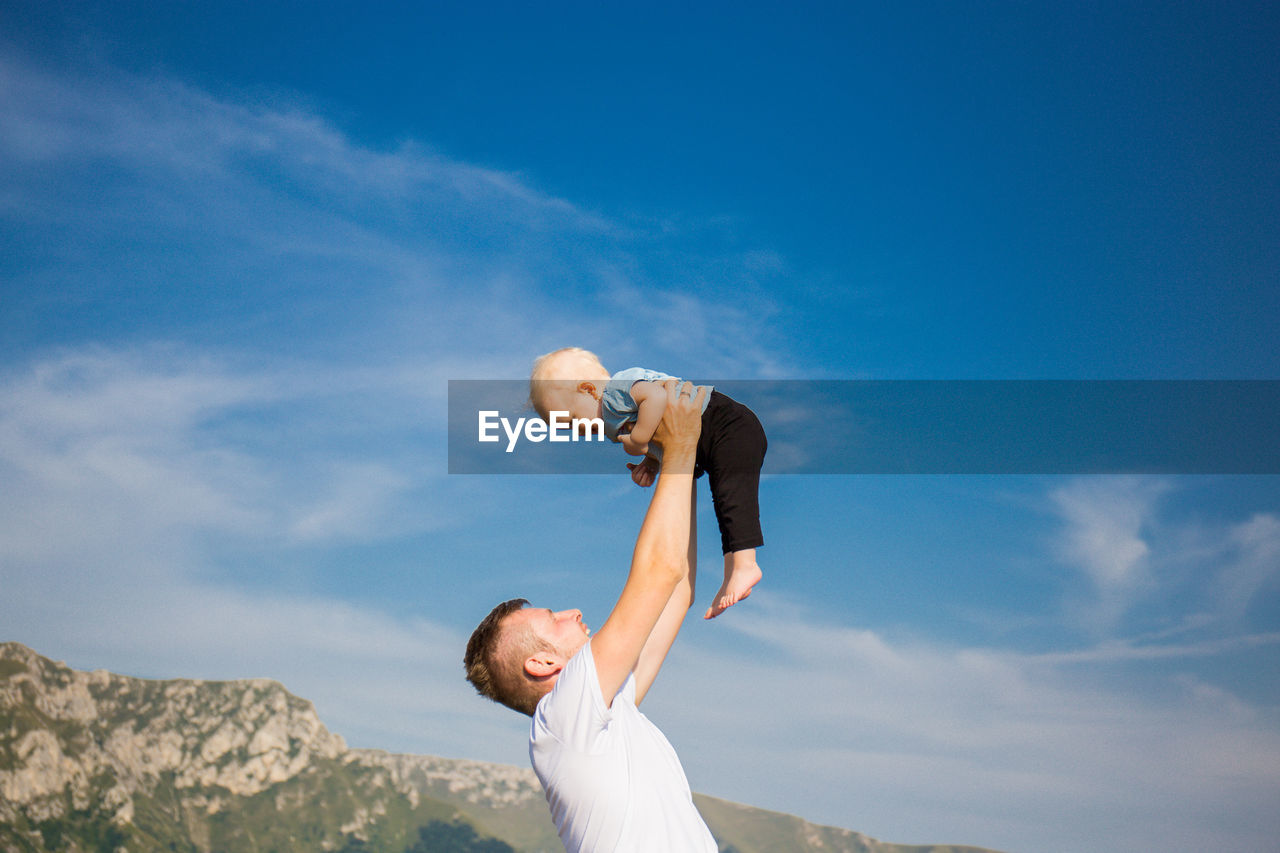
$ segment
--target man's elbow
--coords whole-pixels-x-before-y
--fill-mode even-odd
[[[687,564],[682,560],[677,561],[664,561],[660,564],[661,568],[661,575],[664,581],[668,583],[673,589],[687,576]]]
[[[668,586],[673,590],[687,576],[687,563],[682,559],[669,558],[659,555],[645,555],[637,554],[636,565],[644,567],[644,574],[655,582]]]

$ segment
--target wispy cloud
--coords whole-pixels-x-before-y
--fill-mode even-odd
[[[473,697],[459,675],[460,633],[438,614],[479,584],[433,552],[457,524],[483,524],[501,486],[443,481],[445,379],[522,377],[533,355],[571,342],[596,348],[620,369],[631,362],[712,379],[796,376],[768,285],[788,267],[775,253],[712,239],[686,254],[682,227],[626,223],[545,192],[521,176],[450,158],[417,141],[384,148],[355,139],[302,103],[216,96],[177,81],[120,74],[61,75],[0,53],[0,227],[6,228],[6,309],[31,317],[0,376],[0,624],[14,639],[94,665],[124,659],[139,675],[273,676],[316,702],[329,725],[356,742],[521,763],[524,721]],[[815,621],[807,608],[759,591],[747,611],[712,627],[693,623],[650,703],[678,746],[696,788],[906,841],[962,840],[1024,850],[1051,833],[1064,849],[1263,849],[1274,837],[1280,748],[1265,709],[1208,678],[1182,672],[1151,696],[1119,686],[1096,666],[1179,661],[1272,647],[1274,632],[1225,629],[1273,588],[1280,523],[1267,512],[1196,534],[1194,568],[1215,592],[1135,639],[1125,618],[1178,583],[1161,512],[1167,481],[1113,479],[1070,482],[1047,498],[1062,526],[1054,555],[1080,582],[1097,641],[1090,648],[1025,653]],[[326,574],[308,561],[360,559],[407,540],[423,555],[421,616],[397,601],[353,595],[362,566]],[[588,571],[556,566],[554,581]]]
[[[69,76],[42,71],[11,56],[0,55],[0,103],[5,115],[0,142],[13,170],[17,164],[62,165],[108,160],[174,176],[186,176],[192,187],[211,179],[224,180],[232,174],[251,179],[256,167],[275,176],[279,190],[303,193],[314,201],[323,192],[326,205],[344,206],[369,197],[409,203],[426,196],[437,202],[447,194],[451,205],[464,208],[484,206],[487,217],[505,210],[507,219],[585,230],[610,230],[612,224],[563,200],[538,191],[515,175],[454,160],[407,142],[397,150],[381,151],[356,144],[327,121],[300,105],[255,103],[218,98],[170,78],[127,75],[110,68],[99,68],[98,73]]]
[[[124,670],[147,676],[273,677],[316,702],[332,728],[364,745],[420,742],[423,718],[440,722],[436,753],[485,755],[479,724],[500,731],[512,721],[490,719],[475,706],[453,653],[466,639],[428,618],[398,614],[375,602],[348,601],[314,588],[315,574],[281,571],[299,554],[323,546],[371,546],[461,522],[457,500],[432,495],[443,476],[441,465],[409,450],[380,419],[390,411],[412,412],[422,403],[421,372],[248,371],[169,347],[137,352],[79,351],[7,373],[0,384],[0,566],[0,622],[7,636],[87,666],[127,660]],[[379,402],[370,421],[355,425],[342,417],[343,410],[363,409],[370,394]],[[461,744],[448,740],[447,731],[471,732]],[[422,428],[402,416],[395,429]],[[247,579],[237,567],[246,563],[254,568]]]
[[[1060,556],[1063,562],[1082,571],[1090,584],[1093,597],[1088,616],[1099,629],[1109,629],[1152,584],[1149,566],[1150,547],[1144,537],[1157,500],[1168,487],[1160,480],[1126,477],[1076,479],[1051,493],[1051,501],[1065,523],[1059,543]]]
[[[15,639],[95,665],[123,659],[148,675],[275,676],[317,701],[330,724],[355,740],[482,758],[522,759],[517,733],[495,748],[493,732],[512,734],[520,722],[477,702],[458,676],[459,638],[431,619],[406,616],[403,601],[360,600],[332,570],[309,563],[365,560],[417,538],[423,574],[441,579],[439,599],[420,602],[425,613],[451,606],[457,583],[423,539],[455,525],[481,523],[494,494],[486,483],[443,484],[446,379],[524,376],[535,354],[570,342],[594,347],[607,357],[707,375],[749,376],[780,362],[767,327],[771,300],[758,288],[747,299],[738,285],[778,272],[780,261],[741,246],[686,261],[670,243],[681,235],[653,224],[626,224],[543,191],[519,175],[448,157],[420,140],[380,146],[355,139],[299,99],[220,96],[163,76],[139,76],[104,67],[81,73],[53,71],[0,49],[0,225],[5,242],[6,314],[26,320],[12,329],[0,386],[0,623]],[[690,293],[694,275],[707,292]]]
[[[866,629],[818,622],[802,607],[760,593],[750,617],[725,623],[743,639],[739,650],[712,651],[696,639],[680,650],[662,692],[655,692],[648,713],[672,729],[691,778],[714,781],[716,793],[828,820],[853,812],[857,826],[877,836],[920,843],[956,837],[1008,850],[1165,849],[1251,849],[1280,825],[1280,817],[1258,824],[1267,798],[1280,788],[1280,739],[1263,710],[1202,679],[1178,675],[1160,692],[1131,688],[1074,665],[1084,660],[889,636]],[[1165,654],[1213,654],[1280,641],[1270,634],[1192,648],[1167,648]],[[767,779],[809,779],[781,794]],[[1206,830],[1205,813],[1224,817],[1218,829]],[[741,754],[723,745],[742,742]],[[752,769],[768,765],[767,777]]]
[[[1236,640],[1222,634],[1239,635],[1254,602],[1280,579],[1280,521],[1274,513],[1257,512],[1246,520],[1213,523],[1203,520],[1176,521],[1162,511],[1161,501],[1178,490],[1174,480],[1167,478],[1103,477],[1076,479],[1050,493],[1049,500],[1062,525],[1055,543],[1058,561],[1077,570],[1088,583],[1089,595],[1070,602],[1097,634],[1109,638],[1088,654],[1162,657],[1173,647],[1148,641],[1211,631],[1204,645],[1196,642],[1183,646],[1190,655],[1197,648],[1211,649]],[[1160,603],[1164,625],[1146,629],[1151,636],[1125,639],[1124,616],[1152,602]]]
[[[1050,664],[1085,663],[1115,663],[1213,657],[1237,651],[1280,645],[1280,632],[1267,632],[1237,636],[1213,638],[1189,642],[1146,643],[1126,640],[1108,641],[1087,649],[1047,653],[1027,656],[1029,662],[1037,661]]]
[[[786,371],[769,325],[774,303],[760,283],[783,268],[770,251],[726,244],[722,252],[685,253],[658,224],[619,223],[534,187],[520,176],[451,158],[413,140],[382,148],[358,142],[303,104],[276,97],[270,104],[217,97],[169,78],[132,76],[109,68],[78,76],[49,72],[0,52],[0,178],[8,204],[0,211],[25,244],[58,258],[56,289],[37,271],[49,265],[24,265],[25,297],[84,311],[88,305],[113,318],[122,301],[149,308],[158,293],[169,293],[164,313],[121,315],[116,326],[133,340],[218,332],[220,343],[258,351],[269,345],[314,353],[321,341],[330,353],[468,353],[468,363],[517,379],[536,354],[566,344],[584,344],[614,357],[702,375],[744,378]]]
[[[1083,609],[1093,645],[1064,647],[1077,632],[1046,631],[1031,647],[965,644],[950,637],[827,623],[802,603],[762,590],[751,601],[751,616],[724,622],[740,642],[715,641],[695,629],[666,677],[676,682],[653,694],[651,715],[672,722],[690,776],[714,781],[714,792],[830,821],[853,809],[858,816],[844,821],[881,837],[920,842],[956,837],[1002,849],[1073,850],[1097,849],[1246,850],[1265,845],[1280,823],[1266,803],[1280,788],[1280,744],[1268,687],[1242,686],[1227,674],[1241,659],[1274,660],[1280,637],[1275,630],[1250,630],[1243,613],[1265,601],[1277,575],[1275,517],[1261,512],[1244,521],[1183,519],[1168,506],[1180,485],[1170,479],[1090,477],[1057,484],[1043,496],[1061,525],[1042,556],[1076,569],[1087,587],[1086,606],[1075,583],[1060,586],[1073,627]],[[773,778],[808,779],[780,796],[752,772],[748,760],[722,748],[725,741],[751,745],[742,753],[771,766]],[[715,696],[691,706],[685,696]]]
[[[1280,578],[1280,517],[1270,513],[1258,513],[1246,521],[1232,527],[1227,536],[1229,551],[1217,576],[1217,597],[1223,618],[1234,621],[1242,619],[1259,594],[1269,588],[1274,588]]]
[[[146,525],[152,532],[205,530],[227,535],[261,536],[272,530],[303,530],[331,510],[339,495],[350,520],[363,518],[404,493],[404,459],[396,466],[370,449],[361,463],[323,457],[341,447],[343,423],[339,414],[354,400],[377,396],[385,408],[406,408],[414,387],[394,387],[394,374],[372,389],[368,373],[345,374],[324,368],[304,377],[300,371],[244,370],[173,348],[150,347],[145,352],[96,350],[67,353],[4,376],[0,418],[0,460],[9,470],[12,513],[48,513],[39,523],[17,526],[5,540],[8,546],[24,540],[30,553],[75,546],[109,556],[87,523],[101,518],[101,536],[128,535],[131,527]],[[309,443],[280,456],[284,432],[305,429]],[[68,525],[67,535],[49,535],[57,524]],[[376,415],[362,426],[377,432]],[[22,528],[42,533],[22,537]]]

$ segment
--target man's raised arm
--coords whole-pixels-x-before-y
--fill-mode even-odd
[[[657,676],[694,600],[696,573],[697,534],[696,529],[696,488],[691,491],[690,502],[689,540],[687,552],[686,574],[679,582],[641,652],[635,669],[636,691],[636,705],[642,702]]]
[[[604,701],[609,704],[638,663],[640,654],[678,586],[687,578],[693,471],[705,389],[667,379],[667,407],[654,437],[663,445],[663,462],[655,491],[638,536],[626,584],[612,612],[592,640],[592,652]]]

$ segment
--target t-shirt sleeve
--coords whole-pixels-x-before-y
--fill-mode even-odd
[[[589,641],[579,652],[572,657],[561,673],[554,688],[538,706],[535,716],[535,726],[569,748],[586,753],[602,752],[609,733],[609,724],[613,718],[613,708],[606,707],[601,691]],[[618,701],[634,702],[635,688],[634,677],[630,675],[614,700],[614,707]]]

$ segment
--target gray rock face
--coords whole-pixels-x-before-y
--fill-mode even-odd
[[[262,679],[230,682],[137,679],[104,672],[79,672],[47,659],[19,643],[0,643],[0,851],[46,849],[49,826],[56,824],[59,849],[86,850],[85,838],[105,824],[127,830],[128,849],[163,849],[172,841],[201,850],[236,848],[239,830],[280,835],[283,849],[334,849],[347,838],[365,841],[381,837],[386,848],[411,835],[417,825],[439,816],[474,820],[474,814],[496,816],[510,834],[533,818],[549,826],[541,788],[531,770],[477,762],[349,749],[341,737],[326,730],[311,703],[290,694],[280,684]],[[266,812],[253,812],[253,797],[270,799]],[[63,825],[81,834],[68,842]],[[313,828],[317,836],[309,840],[298,835]],[[547,849],[538,842],[525,849]],[[549,834],[544,826],[533,838]]]
[[[448,794],[446,798],[489,807],[541,807],[544,802],[543,791],[532,769],[472,761],[402,754],[391,754],[375,750],[351,750],[346,757],[349,761],[387,771],[392,785],[409,797],[416,807],[419,795]]]
[[[102,672],[79,672],[50,661],[18,643],[0,644],[0,717],[6,724],[0,732],[0,819],[11,819],[20,811],[35,821],[60,816],[67,808],[84,809],[92,803],[111,806],[120,822],[131,820],[133,796],[167,776],[177,788],[218,788],[233,796],[251,796],[301,773],[316,758],[337,759],[348,751],[341,737],[326,731],[310,703],[293,696],[278,684],[264,679],[238,682],[146,681]]]

